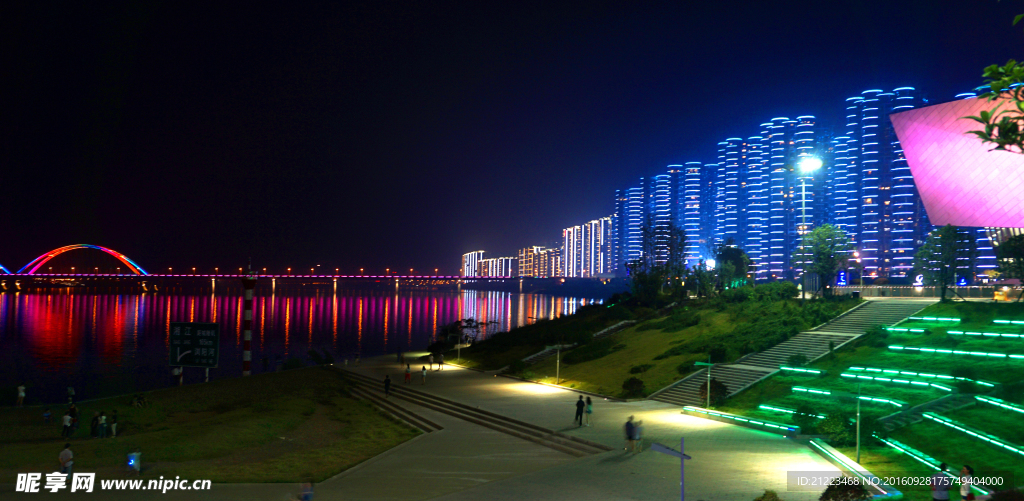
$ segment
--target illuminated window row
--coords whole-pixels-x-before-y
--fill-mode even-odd
[[[922,415],[928,419],[952,428],[1015,453],[1024,456],[1024,450],[1020,447],[1010,443],[996,436],[974,429],[948,418],[939,415],[932,412],[926,412]]]
[[[894,345],[890,345],[889,349],[901,351],[914,351],[926,353],[935,353],[961,355],[983,356],[985,357],[998,358],[1019,359],[1024,360],[1024,355],[986,352],[955,350],[929,348],[909,347]]]
[[[842,373],[841,377],[875,381],[910,385],[935,388],[943,391],[952,392],[953,388],[940,383],[934,383],[922,381],[914,381],[903,379],[883,377],[881,376],[871,376],[859,374]]]
[[[778,412],[794,415],[797,414],[797,410],[783,407],[772,406],[761,404],[763,405],[759,405],[760,409]],[[820,419],[824,419],[827,417],[822,414],[815,414],[812,416]]]

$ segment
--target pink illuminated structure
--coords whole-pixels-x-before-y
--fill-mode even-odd
[[[981,124],[962,117],[978,115],[981,110],[990,110],[1000,103],[981,98],[974,98],[904,111],[890,116],[929,218],[932,224],[980,227],[1024,227],[1024,205],[1021,201],[1021,195],[1024,190],[1024,155],[1002,151],[991,151],[993,145],[984,143],[968,131],[981,129]]]

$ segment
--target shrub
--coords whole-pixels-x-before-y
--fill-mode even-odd
[[[795,367],[800,367],[808,363],[809,360],[807,356],[801,353],[790,355],[787,360],[787,365]]]
[[[765,302],[771,302],[778,301],[795,297],[797,293],[797,289],[794,283],[783,281],[772,282],[757,286],[753,288],[752,295],[754,300]]]
[[[718,405],[727,398],[729,390],[725,384],[712,377],[710,381],[711,389],[711,396],[710,400],[712,406]],[[706,379],[700,387],[699,397],[702,402],[706,402],[708,399],[708,381]]]
[[[520,374],[524,372],[527,366],[526,362],[520,359],[516,359],[510,363],[508,369],[508,373],[513,374]]]
[[[793,415],[792,420],[795,424],[801,427],[801,432],[804,434],[815,434],[818,425],[821,420],[816,417],[817,413],[814,408],[806,404],[801,404],[796,410],[796,414]]]
[[[739,288],[729,289],[724,291],[719,295],[725,303],[741,303],[750,300],[753,296],[753,287],[745,286]]]
[[[779,498],[776,492],[772,490],[766,490],[761,496],[757,497],[754,501],[784,501],[780,498]]]
[[[618,321],[627,320],[631,320],[635,317],[631,311],[621,304],[614,304],[608,308],[606,314],[608,319]]]
[[[631,367],[629,371],[630,374],[638,374],[643,373],[655,366],[652,364],[641,364]]]
[[[853,435],[851,432],[851,425],[848,417],[840,413],[832,413],[827,415],[826,419],[822,420],[817,426],[818,431],[826,436],[831,445],[839,447],[847,445],[851,443],[853,439]]]
[[[867,491],[866,487],[859,482],[844,482],[841,477],[832,480],[828,486],[818,499],[821,501],[857,501],[868,500],[872,498],[871,494]]]
[[[644,396],[645,392],[645,386],[643,381],[635,377],[631,377],[625,381],[622,386],[623,390],[623,396],[627,398],[636,398]]]
[[[691,372],[695,365],[691,362],[684,362],[677,365],[676,369],[678,373],[682,375]]]
[[[611,338],[604,338],[574,349],[562,355],[562,360],[566,363],[572,364],[584,362],[601,358],[615,351],[622,349],[626,346],[621,344],[616,345]]]

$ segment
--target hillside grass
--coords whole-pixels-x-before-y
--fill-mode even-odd
[[[9,410],[0,416],[0,475],[12,478],[19,472],[50,472],[59,468],[56,458],[66,441],[71,443],[76,471],[94,471],[102,478],[117,478],[125,475],[126,454],[137,449],[142,452],[143,475],[209,479],[215,482],[295,482],[310,478],[319,482],[416,436],[420,432],[381,413],[367,403],[348,397],[346,380],[336,371],[323,367],[313,367],[146,392],[150,405],[144,408],[129,407],[127,397],[113,397],[79,404],[81,427],[69,441],[61,437],[61,418],[66,408],[53,406],[54,423],[42,423],[43,406]],[[112,412],[115,408],[119,414],[117,438],[90,438],[90,424],[94,411]]]

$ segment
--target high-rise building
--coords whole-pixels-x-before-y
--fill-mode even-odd
[[[538,277],[558,277],[565,276],[563,270],[563,261],[561,252],[561,248],[547,248],[540,251],[537,258],[538,266]]]
[[[604,276],[611,273],[611,253],[612,217],[608,216],[588,222],[582,225],[570,227],[563,230],[563,239],[562,254],[564,261],[564,277],[591,277]]]
[[[694,266],[703,256],[703,249],[708,245],[708,227],[702,224],[702,219],[707,211],[706,202],[702,194],[702,177],[705,167],[699,162],[686,162],[684,168],[683,228],[686,236],[686,256],[687,266]]]
[[[517,259],[512,257],[498,257],[496,258],[485,258],[477,260],[478,276],[485,277],[515,277],[518,270],[517,265]]]
[[[539,273],[540,266],[539,255],[544,248],[541,246],[532,246],[518,250],[518,276],[523,277],[537,277],[541,276]]]
[[[462,276],[479,276],[478,262],[483,258],[485,251],[481,250],[467,253],[462,256],[462,261],[461,272]]]

